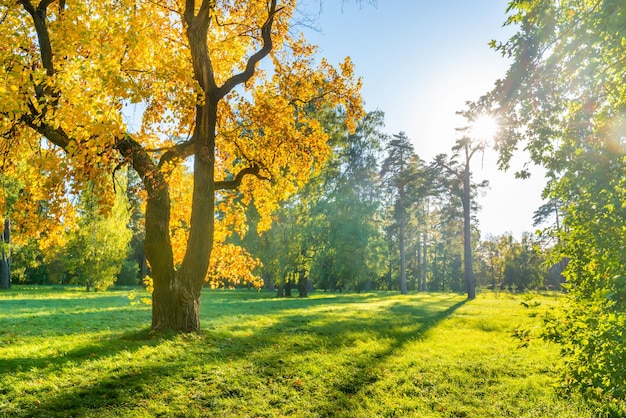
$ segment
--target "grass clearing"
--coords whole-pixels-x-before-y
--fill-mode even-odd
[[[202,298],[202,335],[152,336],[148,331],[150,306],[129,304],[127,289],[87,294],[82,289],[50,287],[30,288],[15,286],[11,291],[0,293],[0,416],[93,417],[213,416],[218,417],[373,417],[592,417],[592,413],[579,401],[559,397],[552,388],[554,365],[558,358],[558,348],[534,339],[528,348],[519,349],[511,334],[517,327],[534,328],[541,324],[521,303],[530,297],[485,293],[468,303],[461,294],[415,294],[404,296],[393,293],[340,294],[316,293],[307,299],[275,299],[273,294],[250,291],[205,291]],[[539,312],[560,302],[555,296],[533,295],[533,310]]]

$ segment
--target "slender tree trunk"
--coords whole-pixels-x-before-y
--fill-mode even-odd
[[[392,252],[392,248],[390,248],[389,251],[389,265],[387,285],[387,290],[392,290],[393,288],[393,281],[392,279],[393,275],[393,271],[392,258],[391,254]]]
[[[465,167],[463,178],[463,196],[462,200],[463,210],[463,217],[464,221],[463,226],[464,256],[464,273],[467,290],[468,299],[475,299],[475,286],[473,272],[472,256],[471,237],[471,215],[470,211],[471,207],[471,196],[470,181],[469,160]]]
[[[142,254],[139,261],[139,265],[140,283],[143,283],[144,278],[148,275],[148,266],[146,260],[146,258],[144,254]]]
[[[4,221],[4,227],[2,233],[0,237],[0,242],[2,246],[0,251],[1,255],[0,264],[0,289],[10,289],[11,285],[11,280],[10,275],[11,265],[10,246],[11,242],[10,237],[10,221],[8,217]]]
[[[420,291],[427,291],[426,280],[428,269],[428,262],[427,255],[428,257],[427,248],[428,233],[426,229],[423,235],[422,250],[422,268],[420,282]]]
[[[446,267],[446,256],[445,249],[442,253],[441,258],[441,273],[442,271],[441,278],[441,292],[445,292],[445,288],[446,272],[447,265]]]
[[[406,260],[405,237],[405,217],[404,210],[402,207],[400,217],[399,234],[400,256],[400,276],[399,281],[401,294],[407,294],[406,271]]]
[[[263,283],[263,289],[274,291],[274,283],[273,279],[271,279],[270,275],[267,271],[263,271],[262,275]]]
[[[417,268],[416,272],[417,280],[417,286],[416,290],[421,292],[421,278],[422,274],[421,273],[423,268],[423,264],[419,235],[418,238],[416,248],[416,252]]]

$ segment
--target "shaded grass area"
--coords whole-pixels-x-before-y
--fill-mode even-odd
[[[131,305],[124,290],[89,295],[78,289],[16,287],[0,294],[0,416],[23,416],[150,417],[155,416],[278,417],[282,416],[323,417],[431,417],[583,417],[592,415],[580,402],[555,395],[553,368],[558,356],[558,348],[535,340],[528,348],[519,349],[511,334],[517,327],[539,327],[539,319],[530,317],[520,298],[502,294],[482,294],[476,301],[466,302],[463,296],[451,294],[417,294],[403,296],[392,293],[342,294],[317,293],[307,299],[275,299],[273,294],[248,291],[205,291],[202,298],[203,334],[158,336],[149,334],[150,306]],[[553,296],[535,296],[539,311],[560,302]]]

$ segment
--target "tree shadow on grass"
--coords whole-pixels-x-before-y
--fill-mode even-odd
[[[163,344],[171,344],[178,336],[173,334],[165,335],[156,335],[146,328],[104,338],[52,357],[26,357],[7,359],[0,359],[0,381],[4,383],[0,389],[0,416],[51,417],[86,416],[118,416],[115,409],[125,407],[136,408],[144,397],[154,396],[155,391],[152,387],[163,377],[174,374],[183,366],[172,358],[176,351],[171,349],[165,355],[157,356],[153,354],[148,358],[142,358],[142,349],[153,348],[152,353],[156,353]],[[22,387],[26,393],[14,393],[14,388],[8,386],[5,373],[20,376],[20,378],[36,382],[31,389]],[[57,381],[58,376],[67,376],[67,381]],[[43,383],[47,378],[56,380],[47,384]],[[10,405],[17,398],[18,404]]]
[[[350,408],[351,402],[350,398],[360,393],[364,393],[381,378],[380,370],[377,365],[386,363],[391,357],[403,355],[403,349],[408,342],[421,339],[441,321],[448,317],[468,301],[463,300],[441,311],[435,312],[416,312],[404,303],[396,303],[388,310],[397,321],[387,321],[383,319],[379,319],[369,322],[366,326],[371,329],[379,329],[376,337],[385,339],[390,342],[385,348],[360,355],[350,359],[350,366],[344,374],[332,384],[336,390],[327,400],[319,405],[317,409],[320,416],[340,416],[345,410]],[[358,322],[342,321],[337,325],[340,329],[357,331],[360,327]],[[318,332],[327,333],[333,332],[328,327],[318,327]],[[343,343],[354,344],[358,341],[348,340]]]
[[[88,360],[95,360],[101,357],[108,356],[112,356],[122,351],[133,351],[145,345],[155,345],[159,343],[160,339],[154,335],[147,329],[128,332],[120,335],[102,336],[88,344],[81,345],[77,348],[62,352],[56,355],[44,357],[38,355],[34,356],[29,356],[5,358],[0,358],[0,376],[11,373],[15,371],[27,371],[31,369],[40,369],[52,372],[62,369],[64,365],[70,362],[82,362]]]
[[[312,378],[319,383],[307,389],[316,394],[314,400],[303,400],[302,409],[314,401],[316,416],[345,416],[352,406],[352,399],[356,394],[364,393],[381,378],[381,369],[376,365],[384,365],[392,356],[401,356],[407,342],[421,339],[442,320],[448,317],[468,301],[454,297],[450,299],[429,302],[401,301],[395,300],[368,315],[369,310],[356,311],[352,315],[331,310],[304,310],[284,316],[281,320],[250,335],[233,337],[232,341],[220,355],[223,362],[245,361],[253,364],[262,381],[279,382],[282,388],[274,387],[267,396],[272,396],[272,391],[281,392],[282,396],[274,396],[271,406],[280,409],[287,408],[303,395],[298,391],[288,390],[284,386],[297,386],[301,380],[298,376],[311,373],[302,362],[322,362],[322,370]],[[335,359],[333,363],[324,363],[326,354]]]
[[[317,416],[342,416],[351,409],[354,396],[365,392],[381,378],[379,368],[373,367],[395,356],[400,356],[406,343],[421,338],[438,323],[453,313],[466,302],[458,297],[423,301],[390,299],[385,295],[352,296],[289,301],[277,303],[275,299],[259,299],[252,304],[259,315],[274,315],[271,325],[257,328],[242,328],[226,323],[204,332],[198,337],[175,336],[154,338],[147,330],[128,332],[76,348],[59,358],[47,359],[24,357],[0,364],[0,368],[20,366],[39,368],[49,373],[63,373],[64,366],[70,362],[77,367],[85,367],[98,358],[113,357],[126,349],[130,356],[137,356],[141,347],[150,346],[161,352],[161,344],[178,346],[177,353],[135,362],[133,366],[109,367],[77,386],[66,386],[52,392],[43,390],[39,405],[23,405],[20,414],[24,416],[115,415],[114,411],[140,409],[156,415],[154,403],[168,404],[165,385],[178,385],[189,393],[188,403],[178,407],[180,415],[196,413],[205,416],[224,415],[228,409],[228,401],[234,397],[244,406],[249,402],[264,402],[263,407],[289,414],[301,412],[313,407]],[[222,303],[204,308],[203,317],[224,311]],[[303,364],[307,358],[321,363],[321,370],[310,369]],[[225,311],[225,315],[239,316],[246,303]],[[223,365],[246,364],[250,370],[242,366],[221,370]],[[154,398],[153,406],[146,406],[145,400]],[[176,409],[163,409],[173,414]],[[202,394],[194,398],[190,392]],[[368,347],[368,341],[373,341],[372,348]]]
[[[184,366],[177,362],[170,362],[163,364],[149,364],[135,370],[116,370],[104,373],[98,379],[90,381],[79,386],[70,387],[45,397],[34,404],[23,406],[15,416],[40,417],[97,416],[124,416],[128,411],[142,409],[142,401],[156,396],[155,394],[164,391],[163,385],[158,383],[166,377],[174,374]],[[167,404],[167,399],[163,399],[162,403]],[[161,416],[171,416],[169,413]]]

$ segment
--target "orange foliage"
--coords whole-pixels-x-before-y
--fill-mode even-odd
[[[181,0],[121,1],[86,0],[67,3],[61,12],[54,1],[47,11],[47,25],[53,51],[54,74],[44,64],[31,17],[24,6],[28,1],[7,0],[0,5],[0,146],[2,174],[19,178],[24,191],[11,211],[21,234],[40,235],[47,245],[62,234],[54,234],[53,222],[60,228],[72,219],[71,197],[88,179],[94,183],[102,202],[113,202],[111,172],[127,161],[115,148],[120,139],[129,133],[157,163],[174,146],[188,140],[195,125],[196,106],[207,100],[194,77],[184,17],[185,2]],[[258,283],[250,272],[257,263],[244,250],[225,243],[231,233],[245,234],[244,209],[253,200],[262,218],[258,230],[268,229],[277,203],[301,187],[328,156],[327,134],[316,117],[316,110],[342,105],[347,111],[349,128],[354,130],[355,120],[362,116],[359,79],[355,79],[353,66],[348,58],[336,68],[326,61],[316,62],[316,48],[300,37],[293,37],[290,28],[296,1],[279,1],[272,29],[273,50],[263,66],[246,83],[229,92],[219,103],[216,132],[215,181],[228,180],[252,164],[260,168],[259,177],[245,176],[236,195],[218,192],[213,255],[208,279],[212,284],[235,283],[242,279]],[[260,28],[268,18],[267,0],[211,1],[207,55],[218,87],[246,67],[249,57],[262,46]],[[189,227],[193,180],[185,168],[185,155],[159,167],[166,175],[171,194],[170,233],[175,266],[184,258]],[[28,128],[41,124],[62,133],[61,140],[50,133],[48,142]],[[43,200],[48,204],[47,216],[31,216]],[[6,213],[6,197],[0,191],[0,204]]]

